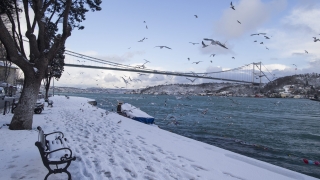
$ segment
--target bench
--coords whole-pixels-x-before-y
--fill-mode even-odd
[[[62,132],[58,131],[47,134],[43,134],[45,133],[39,125],[37,128],[39,132],[38,136],[38,140],[35,144],[38,148],[44,165],[49,171],[50,172],[46,175],[44,180],[47,180],[48,176],[52,174],[61,173],[65,172],[68,176],[68,180],[71,180],[71,175],[67,170],[67,169],[70,165],[72,160],[73,161],[77,159],[72,154],[72,150],[68,147],[67,140]],[[51,139],[47,139],[47,137],[53,138]],[[59,164],[60,168],[58,166]],[[63,166],[65,167],[60,167]]]
[[[51,100],[49,100],[47,101],[48,105],[47,107],[50,107],[48,106],[53,107],[53,101]]]

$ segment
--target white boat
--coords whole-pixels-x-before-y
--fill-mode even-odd
[[[148,124],[153,124],[154,122],[154,117],[153,117],[142,111],[138,108],[130,104],[126,103],[119,103],[117,108],[117,112],[120,114],[130,118],[134,120]]]

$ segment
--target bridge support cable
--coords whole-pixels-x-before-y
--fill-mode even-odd
[[[83,65],[69,64],[65,64],[65,66],[71,67],[84,68],[101,69],[113,70],[120,71],[138,72],[143,73],[157,74],[168,75],[178,76],[189,77],[204,79],[208,79],[224,81],[238,82],[245,83],[251,83],[253,82],[246,81],[242,81],[229,79],[221,78],[217,78],[209,76],[201,76],[193,75],[182,73],[167,72],[157,71],[148,71],[140,69],[127,69],[111,67],[92,66]]]
[[[190,72],[192,73],[178,72],[172,72],[156,70],[150,69],[143,67],[132,66],[118,63],[97,58],[74,52],[66,49],[65,54],[71,56],[77,58],[78,63],[83,62],[78,59],[87,60],[81,65],[66,63],[65,66],[85,68],[104,69],[120,71],[138,72],[142,73],[157,74],[167,75],[180,76],[207,79],[236,82],[245,83],[254,83],[254,75],[253,71],[255,63],[247,64],[243,66],[236,68],[223,71],[214,72],[198,73]],[[92,62],[99,65],[88,65],[87,61]]]

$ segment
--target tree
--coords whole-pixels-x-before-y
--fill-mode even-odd
[[[101,0],[21,0],[22,9],[20,8],[17,0],[0,0],[0,15],[5,15],[10,21],[11,28],[8,28],[0,17],[0,40],[4,45],[7,55],[6,59],[19,67],[24,72],[24,81],[23,90],[17,108],[10,124],[9,128],[13,130],[31,129],[33,120],[33,108],[36,101],[42,79],[45,77],[48,67],[56,56],[58,51],[63,47],[68,37],[70,37],[72,30],[85,28],[80,23],[85,19],[85,15],[89,10],[96,11],[101,10]],[[21,13],[24,13],[27,28],[26,33],[21,31],[21,23],[20,19]],[[23,33],[28,40],[29,49],[30,53],[28,58],[23,41]],[[34,34],[36,27],[38,31],[37,35]],[[30,19],[33,12],[34,18]],[[58,23],[63,23],[59,27]]]
[[[64,70],[64,61],[65,57],[64,54],[65,48],[63,47],[61,48],[60,48],[56,56],[48,67],[47,72],[45,75],[44,81],[45,91],[46,89],[45,96],[46,101],[48,98],[48,94],[50,86],[51,80],[52,78],[56,78],[56,80],[59,80],[60,76],[61,78],[62,73]]]

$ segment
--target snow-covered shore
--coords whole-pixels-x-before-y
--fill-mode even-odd
[[[56,96],[51,98],[54,102],[53,107],[46,107],[42,113],[34,115],[33,130],[15,131],[8,130],[7,126],[1,125],[10,123],[12,115],[1,115],[0,122],[0,165],[1,179],[43,179],[48,172],[42,163],[38,148],[34,145],[38,138],[37,126],[41,126],[45,133],[56,131],[62,131],[69,140],[69,144],[77,158],[68,169],[72,175],[72,179],[79,180],[86,179],[91,180],[112,179],[116,180],[139,179],[170,180],[168,179],[188,180],[192,179],[197,180],[259,180],[311,180],[315,178],[241,155],[207,144],[197,141],[148,125],[126,118],[115,113],[108,113],[104,110],[93,106],[87,103],[90,99],[78,97],[72,97]],[[66,179],[66,174],[58,174],[49,176],[49,179]]]

